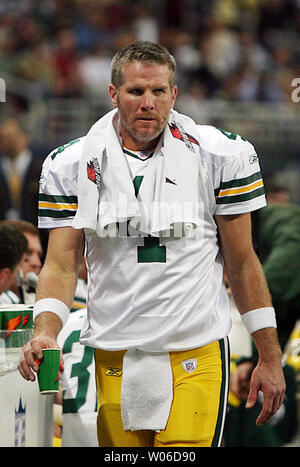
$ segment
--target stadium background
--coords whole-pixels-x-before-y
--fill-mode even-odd
[[[176,106],[178,110],[191,116],[199,123],[210,124],[241,135],[252,142],[257,149],[265,179],[279,181],[289,186],[292,202],[300,203],[300,136],[299,127],[300,105],[300,0],[159,0],[138,1],[120,0],[0,0],[0,78],[5,87],[5,95],[1,94],[0,120],[11,117],[20,119],[30,139],[31,148],[46,156],[52,149],[84,134],[97,119],[111,108],[107,93],[110,76],[110,63],[112,55],[116,49],[136,40],[151,40],[166,45],[176,58],[178,67],[177,76],[179,95]]]
[[[179,110],[192,116],[200,123],[211,124],[241,135],[255,144],[260,157],[265,178],[278,177],[290,185],[294,202],[300,200],[299,166],[300,134],[299,130],[300,94],[292,84],[293,79],[300,78],[300,0],[151,0],[145,1],[109,0],[0,0],[0,71],[6,85],[6,102],[1,104],[1,116],[18,114],[30,136],[32,144],[46,153],[53,148],[85,133],[89,126],[111,106],[107,96],[111,55],[117,48],[137,39],[159,41],[168,47],[175,56],[178,64],[178,81],[180,91],[177,106]]]

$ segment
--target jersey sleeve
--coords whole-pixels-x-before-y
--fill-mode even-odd
[[[45,160],[42,169],[39,188],[38,221],[39,228],[45,228],[50,229],[60,227],[66,227],[71,226],[78,207],[77,188],[77,183],[79,160],[80,153],[77,146],[75,152],[72,148],[64,150],[59,148],[51,152]]]
[[[239,149],[236,154],[230,157],[225,157],[219,171],[215,187],[216,207],[215,214],[222,215],[239,214],[256,210],[266,206],[266,201],[263,180],[258,157],[252,144],[244,140],[238,136],[240,139]]]

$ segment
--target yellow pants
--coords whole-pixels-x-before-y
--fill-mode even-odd
[[[221,442],[227,402],[229,378],[229,352],[228,339],[226,338],[203,347],[186,351],[170,352],[170,359],[173,376],[173,400],[166,428],[158,433],[150,430],[136,431],[124,431],[122,424],[120,402],[123,358],[125,351],[104,351],[99,349],[95,349],[96,375],[98,398],[98,441],[100,447],[200,447],[219,446]],[[197,369],[191,372],[185,370],[181,362],[190,359],[197,359]]]

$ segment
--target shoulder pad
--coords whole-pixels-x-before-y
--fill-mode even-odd
[[[199,140],[201,148],[205,150],[218,156],[235,156],[240,153],[244,146],[253,146],[249,142],[239,135],[234,133],[208,125],[198,125],[200,139]]]

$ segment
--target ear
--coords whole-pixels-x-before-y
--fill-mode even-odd
[[[112,102],[115,108],[118,107],[117,102],[117,91],[116,87],[112,84],[110,84],[109,87],[109,94]]]
[[[172,92],[173,96],[171,97],[173,98],[172,107],[173,107],[176,100],[177,95],[178,91],[178,89],[177,85],[174,85]]]
[[[9,281],[8,283],[11,273],[11,272],[9,268],[3,268],[1,269],[0,270],[0,293],[4,292],[7,288],[9,285]]]

